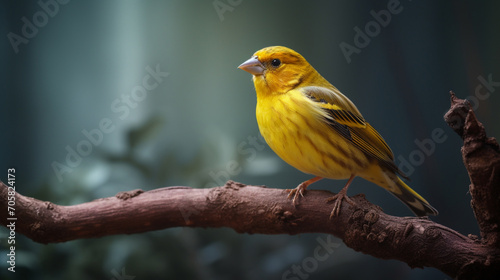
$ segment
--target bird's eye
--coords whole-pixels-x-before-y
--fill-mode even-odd
[[[271,65],[274,67],[277,67],[281,65],[281,61],[278,59],[274,59],[271,61]]]

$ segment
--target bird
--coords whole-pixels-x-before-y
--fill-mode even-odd
[[[274,152],[288,164],[305,173],[315,176],[301,183],[295,189],[286,189],[294,207],[303,198],[309,185],[324,178],[337,180],[348,179],[346,185],[335,195],[329,198],[326,202],[333,202],[333,207],[329,219],[339,215],[343,200],[354,206],[354,201],[347,196],[347,190],[355,177],[360,177],[372,182],[388,191],[406,204],[416,216],[438,215],[438,211],[399,177],[410,180],[396,165],[392,151],[380,134],[367,122],[353,102],[317,72],[302,55],[292,49],[282,46],[270,46],[257,51],[237,68],[251,73],[257,97],[256,117],[260,133]]]

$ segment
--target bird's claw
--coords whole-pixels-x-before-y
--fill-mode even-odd
[[[334,201],[334,203],[332,211],[330,215],[330,219],[335,216],[339,216],[342,203],[342,200],[344,200],[353,206],[357,204],[345,194],[347,193],[341,190],[339,193],[327,199],[327,202],[331,202]]]
[[[304,184],[300,184],[294,189],[288,189],[285,191],[289,193],[288,196],[289,199],[292,199],[292,204],[295,206],[298,200],[299,195],[303,198],[306,191],[307,186],[304,186]]]

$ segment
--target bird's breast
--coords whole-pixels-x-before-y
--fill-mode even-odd
[[[364,157],[360,151],[351,147],[353,146],[335,132],[329,128],[328,124],[315,112],[314,103],[308,100],[301,93],[284,95],[268,96],[258,98],[256,113],[260,132],[274,152],[289,164],[303,172],[327,178],[338,179],[349,178],[351,174],[356,173],[356,167],[348,157]]]

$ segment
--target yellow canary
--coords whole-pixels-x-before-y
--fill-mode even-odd
[[[284,161],[303,172],[317,176],[298,185],[295,189],[289,190],[289,196],[295,204],[299,195],[303,197],[307,186],[323,178],[336,179],[350,179],[339,193],[327,201],[335,201],[330,217],[339,215],[342,199],[353,205],[353,201],[347,197],[347,189],[355,176],[359,176],[384,188],[401,200],[418,216],[437,215],[438,211],[434,208],[422,197],[403,182],[397,175],[407,178],[395,165],[392,151],[377,131],[366,121],[353,103],[335,87],[326,80],[298,53],[288,48],[280,46],[272,46],[257,51],[253,56],[238,67],[252,74],[257,96],[256,116],[260,131],[268,144]]]

